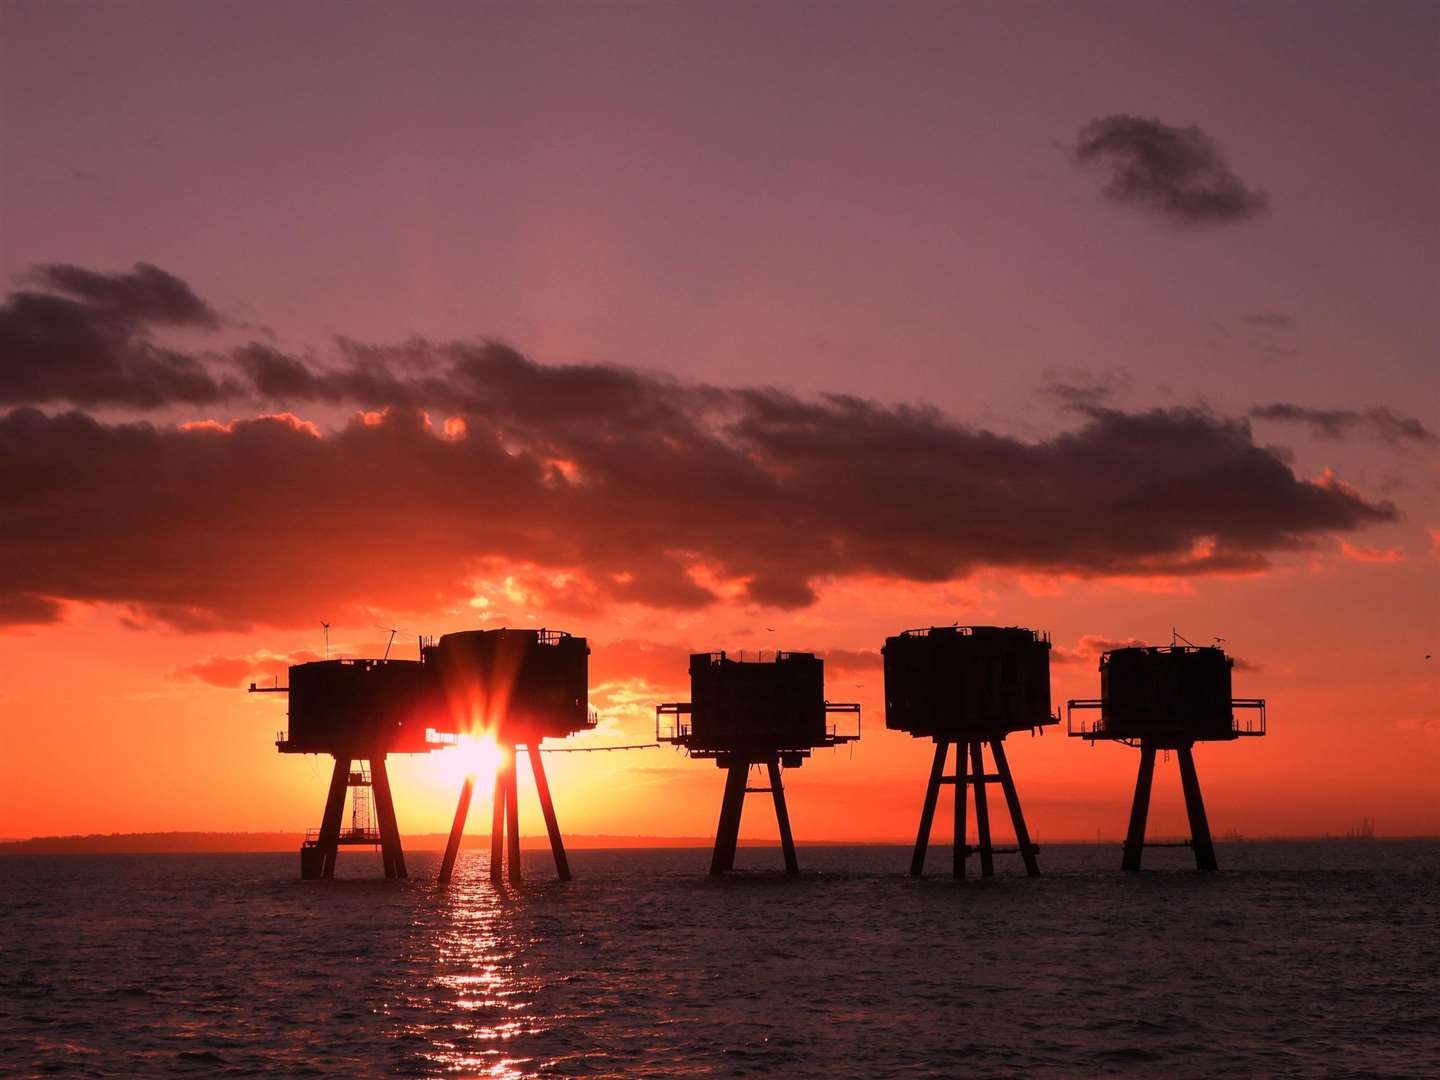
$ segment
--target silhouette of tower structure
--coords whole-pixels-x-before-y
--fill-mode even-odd
[[[656,740],[682,746],[691,758],[710,759],[727,772],[710,873],[717,876],[733,870],[745,795],[752,793],[772,794],[787,874],[798,875],[799,869],[782,780],[782,768],[798,768],[815,748],[831,747],[859,739],[859,704],[826,702],[824,694],[823,661],[809,653],[776,652],[772,661],[732,659],[722,652],[691,654],[690,663],[692,701],[657,705]],[[766,769],[768,787],[749,787],[749,772],[760,765]],[[841,731],[831,715],[854,716],[854,730]]]
[[[290,666],[287,687],[249,687],[253,693],[289,693],[289,729],[278,733],[275,742],[281,753],[328,754],[335,759],[320,828],[308,831],[300,851],[302,879],[333,878],[338,848],[344,846],[380,847],[386,878],[408,877],[388,776],[387,759],[394,754],[426,753],[446,745],[432,738],[430,717],[424,706],[425,690],[423,666],[417,661],[382,659],[335,659]],[[347,792],[353,792],[351,828],[342,827]],[[369,825],[369,804],[373,801],[377,826]]]
[[[522,745],[528,756],[559,879],[566,882],[571,876],[541,752],[541,742],[593,728],[596,721],[588,706],[588,648],[586,640],[561,631],[504,629],[455,633],[441,637],[437,644],[422,647],[422,658],[445,701],[447,714],[461,718],[460,732],[468,735],[487,734],[494,739],[502,754],[493,787],[490,876],[498,884],[505,875],[512,884],[522,882],[518,809],[517,755]],[[443,885],[451,880],[473,792],[474,778],[470,776],[463,785],[438,878]]]
[[[952,785],[955,791],[953,876],[963,880],[970,854],[979,854],[982,877],[994,875],[993,856],[1004,853],[1020,853],[1029,876],[1039,876],[1038,847],[1031,841],[1003,743],[1012,731],[1037,730],[1059,721],[1050,711],[1049,638],[1029,629],[1009,627],[955,626],[910,630],[887,639],[883,650],[887,728],[934,740],[935,748],[910,869],[911,876],[922,876],[941,785]],[[1016,838],[1015,848],[995,848],[990,830],[987,782],[998,782],[1003,790]],[[977,845],[967,844],[967,799],[973,790]],[[954,774],[943,775],[951,746],[955,748]],[[984,747],[989,746],[995,772],[985,772]]]
[[[1191,835],[1190,840],[1198,870],[1217,870],[1216,856],[1193,757],[1193,744],[1202,741],[1230,741],[1238,738],[1263,736],[1267,730],[1264,698],[1231,698],[1233,661],[1217,646],[1172,645],[1121,648],[1104,653],[1100,660],[1101,698],[1071,700],[1067,703],[1067,734],[1090,741],[1109,740],[1140,748],[1141,757],[1122,861],[1124,871],[1139,871],[1145,846],[1145,837],[1157,750],[1176,751]],[[1099,710],[1099,718],[1075,722],[1076,710]],[[1242,725],[1235,711],[1244,709],[1252,713]]]
[[[556,630],[499,630],[450,633],[435,643],[421,643],[420,659],[332,659],[290,666],[287,687],[250,687],[251,692],[289,694],[289,727],[275,738],[280,753],[332,755],[334,764],[320,827],[308,831],[301,848],[301,876],[308,879],[333,877],[340,846],[379,846],[387,879],[408,877],[386,760],[396,754],[426,753],[455,746],[462,737],[491,736],[501,750],[502,760],[495,779],[491,877],[499,881],[505,861],[504,838],[509,831],[508,864],[510,881],[520,882],[518,803],[515,762],[521,745],[529,757],[560,878],[571,877],[540,752],[544,738],[561,737],[595,725],[587,707],[588,651],[585,640]],[[442,864],[440,881],[451,879],[474,785],[474,776],[466,778]],[[347,791],[351,792],[352,826],[342,827]],[[372,802],[376,825],[368,823]]]

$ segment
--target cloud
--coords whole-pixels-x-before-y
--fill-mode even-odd
[[[305,663],[321,659],[319,654],[308,651],[281,654],[263,650],[247,656],[212,656],[175,670],[170,677],[183,680],[195,680],[226,689],[246,686],[249,682],[287,676],[290,665]]]
[[[1099,635],[1087,634],[1081,636],[1073,647],[1068,649],[1058,645],[1052,646],[1051,661],[1055,664],[1066,664],[1092,662],[1097,663],[1103,653],[1121,648],[1145,646],[1153,643],[1136,638],[1112,639]]]
[[[962,427],[934,412],[844,398],[805,401],[773,390],[688,388],[630,373],[632,399],[584,401],[561,375],[552,393],[468,415],[464,437],[448,437],[415,411],[395,409],[326,434],[291,415],[176,427],[104,423],[84,414],[12,410],[0,425],[0,606],[38,597],[129,605],[136,620],[156,619],[186,629],[309,621],[369,605],[392,611],[429,610],[465,601],[495,559],[542,567],[602,603],[693,610],[731,594],[740,602],[803,607],[823,579],[857,574],[936,583],[989,567],[1082,576],[1191,575],[1263,569],[1274,555],[1306,549],[1322,536],[1396,518],[1392,505],[1370,502],[1336,480],[1307,481],[1251,439],[1247,424],[1195,410],[1091,411],[1083,428],[1034,443]],[[669,413],[667,423],[632,423],[634,416]],[[569,461],[571,479],[552,465]]]
[[[68,402],[79,405],[117,404],[150,409],[173,403],[207,405],[241,393],[242,386],[212,374],[198,358],[159,346],[150,336],[154,327],[214,329],[221,323],[217,315],[185,282],[156,267],[138,262],[130,272],[107,274],[67,265],[37,266],[29,276],[39,289],[12,292],[0,307],[0,404]]]
[[[1097,635],[1086,634],[1080,637],[1074,647],[1067,649],[1058,645],[1052,646],[1051,657],[1052,664],[1063,664],[1085,663],[1096,665],[1103,654],[1116,649],[1151,646],[1164,643],[1134,638],[1112,639]],[[1263,666],[1232,654],[1233,670],[1248,673],[1258,673],[1263,671]]]
[[[879,650],[850,650],[834,648],[826,650],[816,650],[817,655],[825,662],[827,673],[836,673],[841,672],[853,674],[868,671],[879,671],[883,666],[883,658]]]
[[[1341,539],[1339,546],[1342,554],[1345,558],[1356,562],[1376,564],[1392,564],[1408,561],[1405,552],[1399,548],[1378,548],[1373,546],[1354,544]]]
[[[47,290],[72,297],[95,311],[117,320],[140,324],[187,326],[215,329],[220,325],[220,318],[184,281],[151,264],[136,263],[129,273],[106,273],[66,264],[44,264],[33,269],[32,278]]]
[[[434,343],[420,337],[394,346],[341,340],[328,364],[254,344],[230,355],[222,382],[208,384],[235,408],[253,397],[251,417],[160,425],[19,407],[0,418],[0,620],[53,621],[68,601],[115,604],[136,626],[158,621],[189,631],[365,616],[364,609],[423,613],[479,600],[517,611],[596,611],[614,603],[686,611],[721,602],[796,609],[814,602],[821,587],[848,577],[935,584],[985,570],[1137,580],[1255,571],[1328,537],[1397,518],[1392,504],[1368,500],[1333,477],[1302,480],[1279,453],[1254,443],[1248,422],[1192,407],[1129,412],[1078,402],[1068,411],[1079,427],[1033,441],[970,427],[930,407],[881,403],[843,394],[804,398],[765,386],[719,387],[611,364],[542,365],[495,341]],[[87,325],[123,309],[131,319],[206,322],[208,307],[168,274],[141,266],[131,275],[51,274],[43,280],[85,301],[51,296]],[[344,426],[321,428],[306,411],[356,410]]]
[[[1250,189],[1230,170],[1215,142],[1197,127],[1176,128],[1154,119],[1117,113],[1091,121],[1080,132],[1073,156],[1078,163],[1108,165],[1111,177],[1103,192],[1110,200],[1150,212],[1182,225],[1222,224],[1244,221],[1263,213],[1269,204],[1266,193]]]
[[[1399,415],[1384,407],[1374,407],[1367,409],[1321,409],[1289,403],[1274,403],[1252,407],[1249,415],[1256,419],[1308,425],[1315,436],[1339,441],[1354,433],[1363,433],[1378,441],[1394,444],[1405,442],[1434,443],[1438,437],[1418,419]]]
[[[1110,370],[1097,373],[1081,369],[1073,369],[1063,372],[1047,371],[1043,374],[1046,381],[1039,387],[1039,392],[1054,399],[1062,408],[1083,410],[1104,405],[1111,400],[1118,390],[1128,385],[1131,379],[1126,371]]]

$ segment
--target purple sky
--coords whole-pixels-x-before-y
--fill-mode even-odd
[[[232,318],[265,322],[291,348],[343,334],[367,340],[488,334],[504,337],[542,361],[594,359],[647,366],[726,383],[765,382],[937,403],[963,417],[1024,431],[1047,371],[1125,372],[1135,404],[1203,397],[1233,409],[1271,398],[1320,405],[1430,402],[1440,397],[1435,355],[1437,111],[1439,10],[1433,5],[712,5],[4,4],[3,104],[2,271],[11,276],[42,260],[117,270],[144,259],[181,276]],[[1205,130],[1245,182],[1270,194],[1269,213],[1236,225],[1181,229],[1100,198],[1103,176],[1075,168],[1065,152],[1087,120],[1121,111]],[[1241,321],[1250,312],[1283,312],[1295,325],[1274,330]]]
[[[1269,831],[1344,830],[1365,814],[1433,833],[1440,631],[1440,211],[1440,4],[714,4],[0,3],[0,623],[6,635],[0,709],[86,729],[84,768],[58,770],[45,726],[0,765],[13,830],[244,825],[254,793],[237,778],[223,814],[195,819],[208,779],[174,813],[153,807],[152,789],[189,739],[247,762],[292,826],[310,813],[308,791],[258,738],[253,700],[184,673],[270,664],[317,645],[318,619],[353,605],[346,646],[363,652],[379,623],[438,633],[508,613],[590,634],[597,646],[868,648],[904,626],[955,620],[1033,624],[1077,657],[1086,641],[1224,636],[1250,665],[1244,692],[1271,695],[1275,736],[1234,766],[1236,820]],[[1109,199],[1106,184],[1157,146],[1181,152],[1231,208],[1182,221],[1153,209],[1183,190],[1161,184]],[[925,750],[878,733],[866,740],[867,775],[894,778],[893,836],[913,828],[909,779]],[[123,377],[157,361],[223,388],[147,402]],[[431,340],[499,338],[521,351],[436,348],[421,371],[399,349],[339,352],[333,338],[390,346],[419,334]],[[624,737],[648,737],[656,685],[596,694]],[[260,392],[250,340],[270,346],[304,392]],[[597,801],[594,832],[642,832],[654,801],[640,791],[633,820]],[[1079,791],[1063,740],[1046,741],[1057,807]],[[1056,696],[1093,693],[1093,658],[1056,667]],[[151,733],[150,772],[112,768],[139,726]],[[1100,391],[1110,413],[1067,411],[1054,383]],[[686,581],[715,589],[715,604],[665,607]],[[357,355],[395,373],[395,385],[372,393]],[[312,435],[255,414],[288,409],[318,423]],[[343,426],[355,410],[400,405],[384,422]],[[450,440],[440,409],[471,417],[472,433]],[[435,431],[416,429],[403,403],[437,409]],[[856,688],[878,729],[878,678]],[[829,554],[808,601],[810,545]],[[1052,836],[1104,823],[1055,816]],[[645,579],[669,557],[690,578]],[[686,453],[713,467],[713,488],[694,478]],[[65,783],[105,813],[53,796]],[[1125,578],[1179,564],[1179,580]],[[934,405],[948,420],[882,405]],[[709,802],[684,828],[709,829]],[[881,407],[816,398],[856,394]],[[1382,736],[1357,747],[1355,724]]]

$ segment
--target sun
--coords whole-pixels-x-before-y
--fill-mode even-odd
[[[493,785],[496,774],[502,766],[505,756],[493,737],[488,734],[460,735],[458,744],[435,754],[437,771],[447,784],[452,784],[457,788],[468,777],[473,777],[476,791],[488,792]]]
[[[477,735],[461,735],[457,750],[464,775],[474,777],[477,789],[484,791],[493,785],[494,778],[501,766],[503,755],[494,738],[487,734]]]

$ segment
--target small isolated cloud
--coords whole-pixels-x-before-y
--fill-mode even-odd
[[[1198,127],[1174,128],[1155,119],[1117,113],[1091,121],[1080,132],[1073,154],[1077,163],[1109,166],[1110,178],[1103,194],[1113,201],[1162,216],[1183,226],[1242,222],[1265,212],[1269,197],[1262,191],[1249,188],[1230,170],[1217,144]]]
[[[1341,552],[1346,559],[1357,562],[1376,564],[1392,564],[1408,561],[1404,551],[1397,547],[1385,548],[1356,544],[1341,540],[1339,544]]]
[[[1057,645],[1053,646],[1051,654],[1052,663],[1065,664],[1088,662],[1097,662],[1103,653],[1122,648],[1144,646],[1151,643],[1136,638],[1112,639],[1099,635],[1087,634],[1081,636],[1072,648],[1067,648]]]
[[[1280,312],[1267,310],[1249,313],[1242,315],[1240,320],[1245,324],[1272,330],[1285,330],[1294,329],[1295,321],[1292,316]]]
[[[1051,398],[1064,409],[1084,410],[1101,406],[1109,402],[1117,391],[1125,387],[1130,382],[1128,372],[1116,370],[1097,372],[1081,369],[1062,371],[1047,370],[1043,375],[1044,381],[1039,389],[1040,393]]]
[[[1152,646],[1163,643],[1149,642],[1136,638],[1113,639],[1098,635],[1087,634],[1080,637],[1071,649],[1057,645],[1052,648],[1051,658],[1053,664],[1096,663],[1103,654],[1117,649]],[[1238,656],[1231,656],[1234,670],[1249,673],[1260,673],[1263,669],[1261,665]]]
[[[284,676],[290,666],[320,660],[320,654],[304,650],[291,653],[276,653],[263,650],[247,656],[211,656],[175,670],[170,677],[181,680],[195,680],[226,689],[241,687],[249,682]]]
[[[1339,440],[1353,434],[1364,434],[1379,441],[1392,444],[1404,442],[1433,443],[1438,437],[1418,419],[1397,414],[1384,406],[1365,409],[1321,409],[1289,403],[1272,403],[1254,406],[1250,411],[1251,418],[1308,425],[1312,433],[1321,438]]]
[[[825,662],[827,675],[835,673],[855,673],[880,670],[883,665],[883,658],[877,650],[849,650],[836,648],[827,650],[816,650],[816,654]]]

